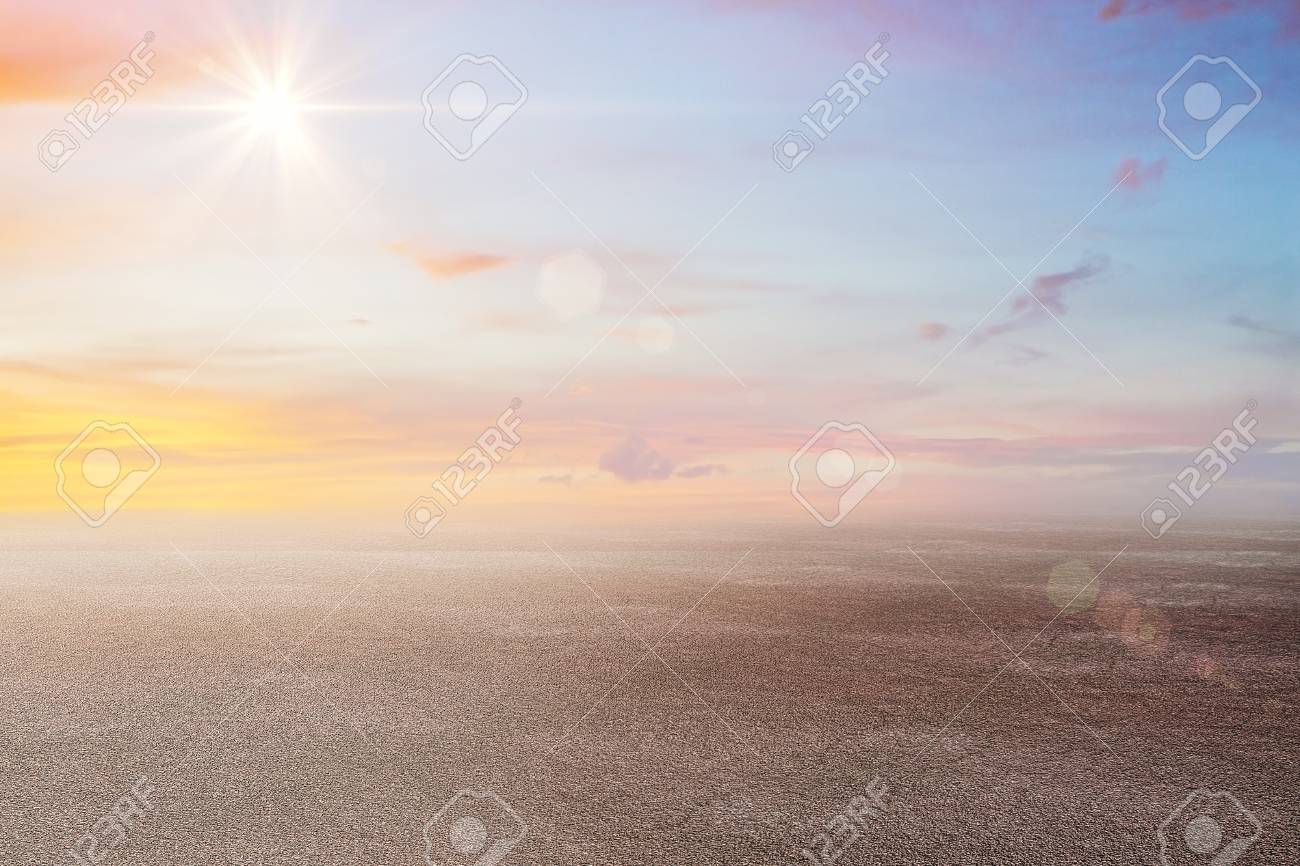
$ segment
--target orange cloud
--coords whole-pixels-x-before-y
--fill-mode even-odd
[[[107,35],[100,30],[90,31],[78,29],[74,20],[64,19],[15,5],[0,9],[0,103],[62,99],[82,94],[108,71],[100,68],[106,60],[92,66],[92,59],[106,56]],[[130,45],[113,47],[119,53],[129,49]]]
[[[509,257],[486,253],[464,252],[444,254],[435,254],[423,252],[410,243],[401,242],[389,245],[388,249],[411,258],[424,272],[437,279],[449,279],[504,266],[512,261]]]
[[[171,86],[197,77],[198,67],[187,58],[205,50],[192,39],[183,36],[173,13],[166,5],[149,3],[119,4],[95,10],[97,14],[92,21],[83,4],[60,2],[25,3],[19,0],[0,5],[0,104],[52,101],[74,101],[91,96],[93,88],[124,60],[152,28],[168,35],[165,43],[147,46],[158,55],[150,64]],[[163,87],[150,78],[149,91]]]

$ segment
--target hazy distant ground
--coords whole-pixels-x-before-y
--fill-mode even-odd
[[[424,864],[424,824],[457,789],[492,790],[511,804],[529,830],[502,864],[788,864],[874,775],[889,785],[891,806],[839,863],[1154,863],[1157,827],[1194,787],[1231,790],[1263,825],[1263,837],[1238,863],[1295,862],[1300,770],[1300,529],[1175,531],[1153,542],[1136,527],[843,527],[830,531],[597,535],[403,536],[354,548],[341,539],[304,550],[207,540],[118,542],[90,531],[7,537],[0,558],[0,797],[5,818],[0,863],[55,863],[144,774],[157,785],[157,808],[105,862],[139,864],[205,863]],[[1129,549],[1023,653],[1027,672],[978,617],[1018,653],[1126,543]]]

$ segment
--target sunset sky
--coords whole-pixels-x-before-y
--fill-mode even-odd
[[[907,2],[467,3],[261,4],[17,2],[0,11],[2,343],[0,347],[0,481],[7,512],[62,512],[52,461],[90,421],[129,422],[161,455],[162,465],[127,510],[343,512],[392,521],[518,397],[522,441],[453,514],[469,522],[503,512],[608,520],[724,516],[808,520],[790,496],[789,457],[827,420],[864,423],[897,456],[897,468],[853,522],[897,515],[1136,514],[1252,399],[1260,442],[1197,507],[1197,514],[1286,517],[1300,504],[1300,423],[1294,370],[1300,357],[1300,7],[1294,2],[1120,2],[956,4],[941,17],[912,13]],[[421,92],[463,53],[497,56],[528,89],[528,101],[470,160],[456,160],[425,130]],[[1230,55],[1264,92],[1260,103],[1204,160],[1190,160],[1157,127],[1156,92],[1195,54]],[[793,173],[774,164],[772,146],[885,33],[889,75]],[[150,32],[156,74],[54,173],[45,168],[36,146]],[[292,116],[266,118],[261,93],[276,93]]]

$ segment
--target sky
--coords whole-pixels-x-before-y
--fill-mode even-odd
[[[1300,356],[1300,4],[1289,2],[859,3],[720,0],[655,3],[84,4],[17,0],[0,11],[0,266],[4,324],[0,355],[0,483],[7,512],[73,513],[57,489],[55,460],[93,422],[128,423],[160,460],[123,512],[339,513],[395,521],[514,404],[519,438],[446,519],[608,521],[811,518],[792,494],[791,459],[828,421],[865,426],[894,460],[849,523],[899,516],[1136,515],[1249,404],[1258,441],[1195,506],[1198,515],[1289,519],[1300,505],[1300,420],[1294,371]],[[1158,91],[1184,92],[1180,70],[1196,56],[1229,57],[1262,96],[1203,158],[1192,159],[1158,123]],[[456,65],[462,55],[495,58],[527,95],[467,159],[430,134],[452,121],[446,100],[426,112],[424,93],[444,70],[473,77],[495,67]],[[867,55],[885,67],[823,140],[801,121]],[[99,84],[137,51],[153,73],[119,101]],[[788,172],[773,147],[791,129],[816,146]],[[1247,105],[1252,89],[1231,67],[1214,65],[1225,101]],[[102,429],[127,471],[153,459],[118,433]],[[85,137],[67,117],[88,97],[104,124]],[[53,171],[47,135],[62,129],[76,147]],[[1171,129],[1200,128],[1167,92]],[[510,78],[477,92],[510,102]]]

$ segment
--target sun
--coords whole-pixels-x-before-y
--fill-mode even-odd
[[[299,103],[285,88],[267,88],[257,94],[248,107],[248,118],[253,127],[260,132],[278,135],[284,133],[292,133],[297,127]]]
[[[329,156],[333,120],[358,112],[410,110],[409,103],[379,105],[338,100],[329,96],[366,74],[366,62],[350,59],[346,52],[309,51],[317,37],[293,12],[262,38],[254,38],[233,22],[225,22],[229,36],[219,54],[198,57],[197,69],[203,80],[195,89],[196,101],[174,104],[174,108],[212,113],[220,119],[206,127],[202,135],[212,147],[208,168],[215,176],[232,177],[246,168],[273,173],[275,186],[285,190],[307,184],[341,196],[348,180]],[[323,67],[312,61],[312,54],[333,56],[336,60]]]
[[[239,104],[245,147],[268,145],[284,160],[300,163],[314,161],[320,157],[312,153],[314,146],[308,139],[306,116],[314,106],[287,82],[262,79],[248,88],[245,100]]]

